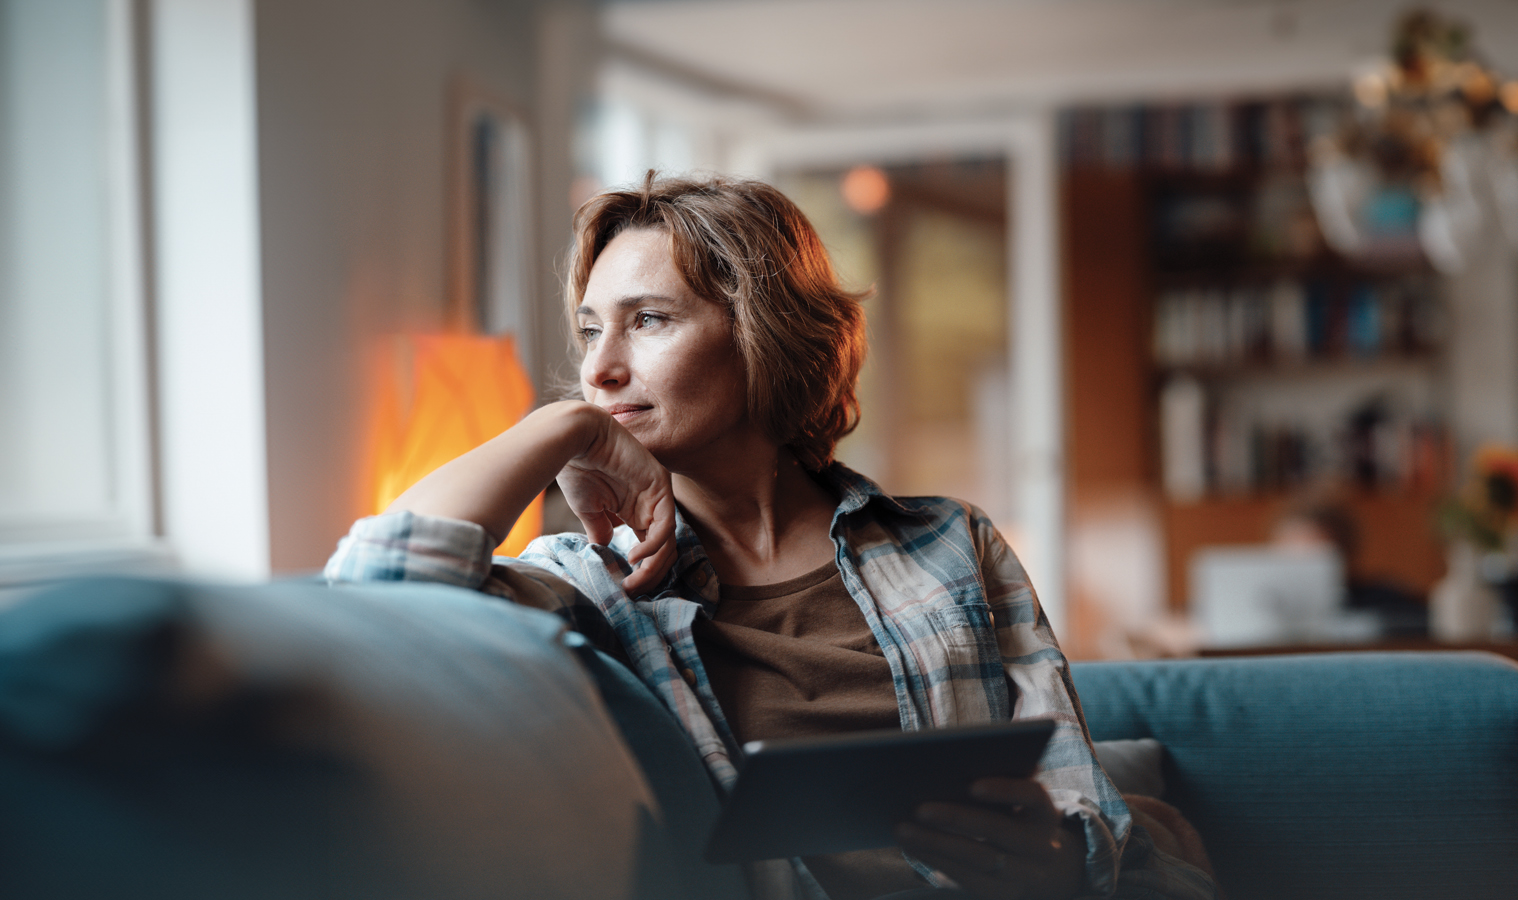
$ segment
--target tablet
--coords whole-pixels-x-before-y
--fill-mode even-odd
[[[927,800],[967,801],[971,782],[989,776],[1026,777],[1032,775],[1054,728],[1052,718],[906,732],[891,730],[747,743],[737,782],[711,834],[705,855],[711,863],[732,863],[894,846],[893,826],[909,818],[916,805]]]

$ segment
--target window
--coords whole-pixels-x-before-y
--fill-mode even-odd
[[[0,0],[0,587],[79,568],[83,560],[120,562],[124,556],[148,557],[153,530],[140,214],[132,53],[134,4],[127,0]]]

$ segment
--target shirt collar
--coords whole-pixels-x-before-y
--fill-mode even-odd
[[[875,503],[888,511],[899,515],[916,516],[920,514],[883,490],[877,483],[842,464],[835,461],[824,467],[819,473],[819,477],[840,499],[834,519],[860,511],[870,504]]]
[[[682,583],[686,586],[685,596],[699,596],[710,609],[719,599],[720,585],[713,566],[697,535],[677,505],[675,533],[677,560],[657,591],[660,595],[673,591]],[[832,462],[818,473],[818,479],[840,499],[833,517],[834,535],[841,519],[858,512],[873,504],[881,511],[902,516],[919,517],[921,513],[885,492],[877,483],[840,463]]]
[[[713,566],[697,535],[677,504],[675,530],[677,559],[659,589],[661,594],[675,589],[676,585],[683,582],[690,593],[700,597],[710,609],[719,599],[719,583]]]

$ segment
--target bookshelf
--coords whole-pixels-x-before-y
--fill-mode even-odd
[[[1184,610],[1189,555],[1205,544],[1263,542],[1281,511],[1307,491],[1330,490],[1354,513],[1363,531],[1358,574],[1390,578],[1425,592],[1444,571],[1442,548],[1431,531],[1432,509],[1448,478],[1447,398],[1443,370],[1444,315],[1440,284],[1408,235],[1389,229],[1373,258],[1347,260],[1327,250],[1312,214],[1303,147],[1338,116],[1344,101],[1333,97],[1286,97],[1246,102],[1067,111],[1062,120],[1066,313],[1072,521],[1079,525],[1083,509],[1119,492],[1152,498],[1162,535],[1169,605]]]

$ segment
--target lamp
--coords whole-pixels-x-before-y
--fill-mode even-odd
[[[374,373],[376,405],[372,428],[372,513],[382,512],[400,494],[431,471],[513,426],[533,406],[533,387],[518,358],[512,336],[458,334],[400,335],[380,356]],[[522,514],[496,553],[517,556],[542,529],[542,495]]]
[[[1338,251],[1350,257],[1397,255],[1421,251],[1435,268],[1447,274],[1459,273],[1483,248],[1494,220],[1509,242],[1518,246],[1518,80],[1505,80],[1477,58],[1467,26],[1424,10],[1407,13],[1397,24],[1390,60],[1357,78],[1353,84],[1356,108],[1335,131],[1317,136],[1310,147],[1309,189],[1325,238]]]

